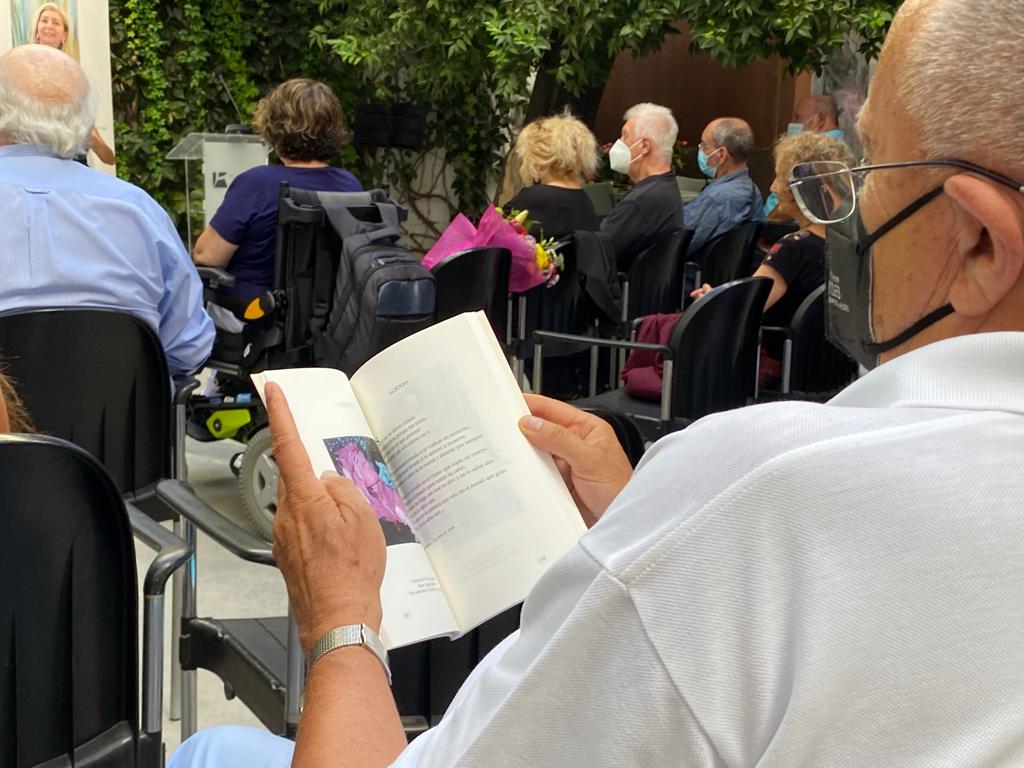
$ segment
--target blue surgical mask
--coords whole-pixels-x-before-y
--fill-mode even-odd
[[[699,147],[697,157],[698,165],[702,173],[711,178],[715,178],[716,176],[717,169],[709,165],[709,156],[704,151],[702,147]]]
[[[801,123],[792,123],[792,122],[788,124],[786,132],[787,136],[793,136],[801,134],[804,130],[804,125]]]
[[[771,192],[764,203],[763,214],[766,217],[770,215],[777,207],[779,202],[778,196],[773,192]]]

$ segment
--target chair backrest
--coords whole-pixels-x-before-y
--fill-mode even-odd
[[[637,256],[630,269],[626,321],[651,314],[675,312],[681,308],[683,285],[683,267],[688,244],[694,233],[690,230],[681,230],[670,234],[648,247]]]
[[[793,345],[790,380],[790,391],[809,393],[820,393],[833,391],[850,383],[856,376],[858,364],[828,341],[825,335],[825,304],[824,297],[826,286],[822,285],[806,297],[794,314],[790,327]]]
[[[701,265],[701,282],[716,286],[751,275],[753,271],[753,258],[755,245],[762,225],[758,222],[747,222],[717,237],[708,243],[692,259]]]
[[[707,184],[709,180],[706,178],[697,178],[682,176],[676,176],[676,182],[680,193],[688,192],[699,193]]]
[[[3,533],[0,537],[0,748],[0,765],[12,768],[46,765],[131,767],[138,765],[138,601],[135,556],[128,518],[119,493],[98,463],[78,447],[52,437],[8,435],[0,437],[0,509],[3,513]]]
[[[674,350],[675,372],[673,378],[672,417],[696,419],[708,414],[745,405],[754,395],[758,356],[758,341],[761,315],[772,284],[770,278],[752,277],[734,281],[717,287],[696,302],[686,311],[670,337],[669,346]]]
[[[63,438],[82,447],[100,461],[121,493],[136,498],[151,496],[157,482],[173,476],[174,462],[172,385],[160,339],[147,323],[127,313],[103,309],[53,308],[0,313],[0,361],[7,365],[38,431]]]
[[[600,218],[603,218],[611,213],[616,204],[616,198],[614,188],[611,182],[598,182],[584,185],[583,189],[590,199],[594,207],[596,215]]]
[[[432,267],[436,289],[435,320],[440,321],[468,311],[485,311],[499,339],[504,339],[507,322],[507,302],[511,255],[510,250],[503,248],[473,248],[450,256]]]

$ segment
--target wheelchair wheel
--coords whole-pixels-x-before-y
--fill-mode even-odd
[[[248,441],[241,459],[238,480],[244,509],[255,531],[267,541],[272,541],[274,517],[276,513],[278,469],[272,455],[272,440],[269,427],[263,427],[252,435]]]

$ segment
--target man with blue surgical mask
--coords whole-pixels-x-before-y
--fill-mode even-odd
[[[763,201],[760,193],[750,176],[746,161],[754,149],[754,135],[748,123],[740,118],[727,117],[714,120],[704,128],[698,150],[698,164],[702,172],[712,180],[696,198],[682,206],[688,228],[694,231],[688,254],[693,255],[715,238],[746,222],[763,220]]]
[[[683,214],[679,202],[679,194],[671,164],[673,150],[678,132],[677,124],[670,109],[650,103],[640,103],[625,112],[621,135],[608,152],[611,169],[628,177],[634,186],[601,223],[601,230],[610,237],[615,251],[617,265],[620,271],[627,271],[638,254],[670,233],[683,229]]]
[[[792,120],[787,127],[787,135],[791,136],[807,131],[826,134],[844,142],[845,134],[838,126],[838,108],[834,98],[827,94],[818,94],[804,97],[795,104]],[[773,220],[785,220],[785,217],[772,216],[778,205],[778,197],[772,192],[764,203],[764,216]]]

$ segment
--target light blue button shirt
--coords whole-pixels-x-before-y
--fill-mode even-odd
[[[203,307],[201,282],[180,238],[165,211],[140,188],[75,162],[53,156],[32,145],[0,146],[0,218],[3,222],[3,236],[0,240],[0,311],[49,307],[93,307],[123,310],[141,318],[157,331],[163,345],[172,374],[194,371],[207,359],[213,344],[214,326]]]
[[[746,222],[763,220],[763,202],[759,191],[751,179],[748,168],[742,168],[709,183],[696,198],[683,206],[684,227],[695,231],[688,252],[692,256],[714,238]]]

